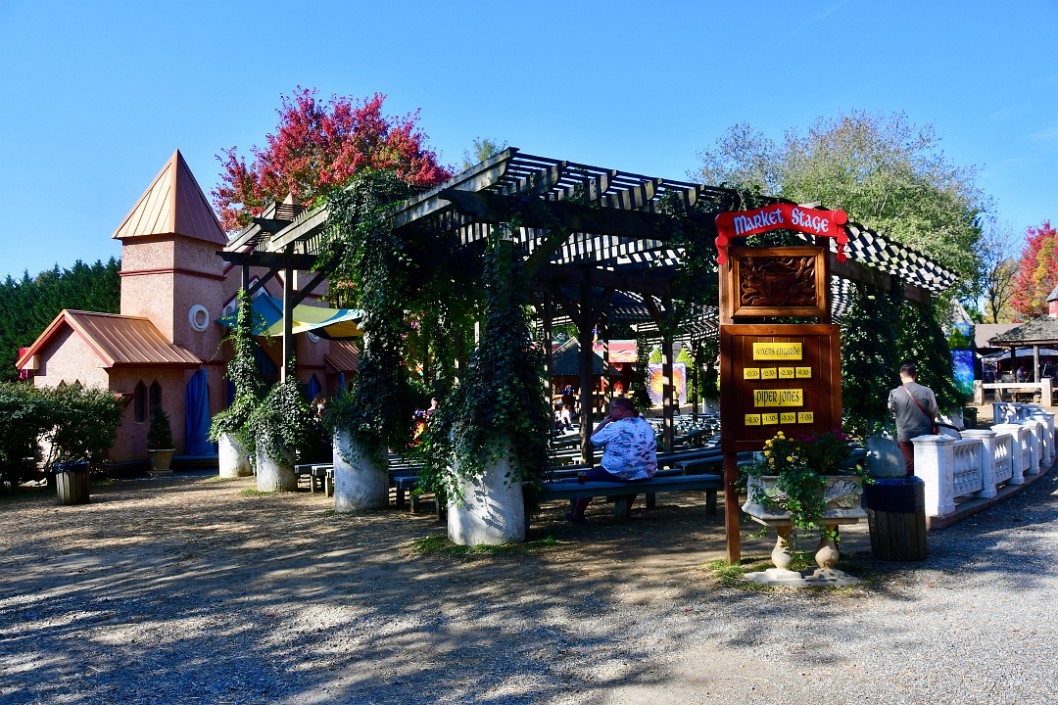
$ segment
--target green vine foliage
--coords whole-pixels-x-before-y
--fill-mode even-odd
[[[332,263],[332,287],[345,292],[344,305],[357,305],[366,312],[361,327],[364,334],[357,373],[351,393],[336,400],[327,414],[326,423],[334,431],[346,430],[375,462],[382,464],[389,447],[404,447],[411,438],[413,401],[404,363],[406,324],[405,307],[414,302],[409,280],[414,264],[406,242],[390,229],[384,214],[387,207],[411,195],[411,187],[391,172],[369,172],[357,176],[347,189],[330,197],[328,222],[321,250],[321,261]]]
[[[231,405],[212,419],[209,435],[210,442],[217,442],[222,434],[232,434],[244,448],[249,446],[247,426],[250,416],[263,395],[263,391],[254,354],[253,331],[255,327],[255,317],[252,307],[252,296],[241,288],[238,293],[238,310],[236,322],[226,340],[231,342],[234,354],[227,367],[227,378],[234,384],[235,394]]]
[[[925,306],[908,302],[900,310],[897,341],[898,367],[906,361],[915,364],[918,372],[918,382],[932,390],[942,411],[951,411],[963,405],[963,398],[954,381],[952,361],[947,338],[938,319],[941,308],[934,302]]]
[[[705,370],[700,386],[702,399],[712,402],[719,402],[719,371],[717,367],[717,360],[719,353],[719,336],[714,336],[700,341],[700,350],[695,358],[704,362]]]
[[[303,397],[298,383],[292,375],[287,379],[272,387],[266,396],[253,410],[247,424],[249,449],[254,453],[265,452],[275,457],[309,446],[313,437],[313,414]]]
[[[444,492],[454,490],[454,484],[449,481],[453,459],[462,479],[476,481],[505,448],[504,439],[508,440],[512,473],[505,480],[526,484],[528,506],[535,507],[534,490],[539,488],[548,463],[547,448],[550,414],[543,392],[543,355],[539,345],[533,345],[528,302],[528,279],[522,259],[504,236],[518,225],[499,225],[489,236],[484,262],[483,286],[485,297],[483,334],[460,385],[439,412],[435,414],[425,435],[426,465],[419,481],[432,489]]]
[[[900,294],[892,295],[879,291],[868,291],[864,285],[858,285],[853,291],[850,309],[840,322],[842,375],[843,426],[855,436],[862,439],[879,433],[891,425],[887,404],[889,390],[898,384],[897,371],[899,367],[896,342],[900,312]]]

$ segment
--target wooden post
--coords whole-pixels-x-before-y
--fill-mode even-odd
[[[293,267],[288,264],[284,269],[283,296],[283,341],[282,352],[283,356],[281,372],[281,381],[285,381],[292,372],[292,364],[294,353],[294,342],[292,330],[293,326]]]
[[[663,445],[665,452],[670,453],[674,450],[674,425],[673,416],[674,412],[673,395],[674,384],[673,369],[673,338],[666,328],[662,340],[663,405]]]
[[[580,426],[582,457],[584,463],[594,463],[594,454],[590,439],[592,432],[592,413],[593,401],[591,380],[592,382],[592,315],[591,286],[583,282],[580,286],[580,314],[578,322],[578,340],[580,348],[579,373],[580,399]]]
[[[737,453],[725,450],[723,454],[724,480],[725,530],[727,541],[727,560],[730,565],[738,565],[741,561],[740,534],[740,516],[739,497],[737,484],[738,476]]]

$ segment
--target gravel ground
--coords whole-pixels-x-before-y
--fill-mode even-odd
[[[1054,702],[1058,545],[1058,484],[1053,471],[1007,502],[929,536],[929,559],[917,564],[887,564],[872,560],[864,527],[848,529],[841,545],[846,568],[869,579],[862,588],[828,592],[754,591],[721,586],[705,564],[724,555],[722,516],[706,517],[701,495],[659,496],[660,508],[615,525],[599,505],[587,527],[564,524],[559,504],[547,507],[529,538],[551,537],[549,544],[509,554],[462,557],[413,550],[414,540],[445,532],[430,516],[390,511],[334,516],[321,494],[247,496],[252,480],[218,482],[199,472],[95,484],[89,505],[60,508],[46,489],[0,497],[0,704],[136,704],[517,703],[668,704],[685,703],[988,703],[992,705]],[[747,524],[742,536],[744,557],[764,558],[773,539],[758,537]]]

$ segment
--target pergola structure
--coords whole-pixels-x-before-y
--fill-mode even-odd
[[[712,229],[705,233],[710,248],[716,233],[711,220],[717,213],[746,207],[744,196],[736,190],[648,176],[526,154],[511,147],[426,192],[398,204],[387,213],[393,232],[430,230],[446,237],[454,234],[467,250],[480,251],[493,225],[515,221],[521,226],[513,235],[532,275],[533,303],[543,323],[545,342],[549,345],[552,322],[567,320],[578,326],[581,356],[580,375],[581,399],[591,399],[592,328],[602,320],[632,322],[662,343],[664,377],[672,380],[672,345],[677,336],[698,338],[717,334],[716,305],[706,305],[682,317],[680,334],[673,333],[673,302],[685,297],[673,286],[686,255],[675,237],[673,208],[694,212]],[[856,224],[849,224],[848,261],[838,262],[830,251],[834,313],[839,316],[847,304],[850,283],[860,281],[883,289],[902,281],[907,298],[921,301],[950,287],[957,275],[917,253]],[[232,239],[221,255],[232,263],[286,271],[284,302],[297,303],[292,289],[293,271],[314,266],[328,214],[326,203],[306,210],[287,203],[275,205]],[[664,393],[664,444],[671,449],[674,433],[671,383]],[[590,405],[582,405],[581,430],[585,460],[590,460]],[[780,199],[756,199],[755,206],[777,203]],[[836,248],[828,237],[825,247]]]

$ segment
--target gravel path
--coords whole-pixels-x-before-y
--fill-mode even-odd
[[[45,490],[0,498],[0,704],[130,703],[186,704],[469,703],[495,705],[511,703],[673,704],[680,703],[947,703],[995,705],[1054,702],[1058,547],[1058,483],[1053,472],[1001,505],[929,536],[930,559],[913,565],[874,562],[863,527],[847,531],[842,547],[846,563],[871,579],[865,588],[835,593],[755,592],[719,586],[704,564],[723,555],[722,517],[705,517],[702,496],[659,498],[663,506],[624,525],[612,524],[599,505],[587,527],[565,525],[558,504],[546,509],[532,537],[552,536],[555,543],[510,555],[461,557],[414,552],[412,541],[445,531],[429,517],[394,510],[335,517],[322,495],[245,496],[250,480],[217,482],[198,472],[93,485],[91,504],[60,508]],[[748,525],[743,534],[743,556],[766,557],[772,539],[755,537]]]

